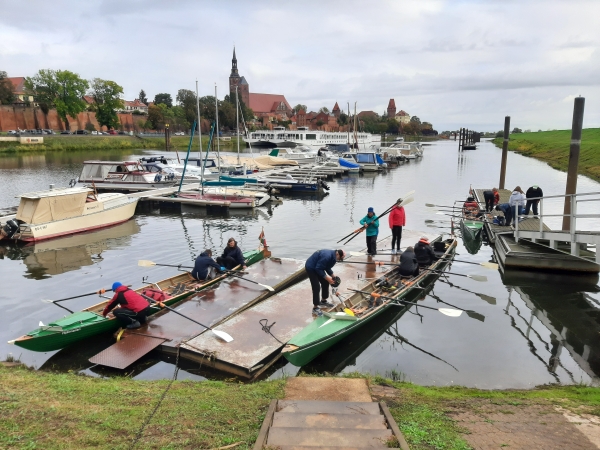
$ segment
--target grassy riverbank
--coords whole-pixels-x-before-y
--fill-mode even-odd
[[[23,367],[5,367],[0,367],[0,448],[80,449],[90,447],[112,449],[129,448],[139,430],[159,400],[169,381],[136,381],[125,378],[100,379],[71,374],[58,374],[30,370]],[[136,448],[215,448],[240,443],[235,449],[248,449],[252,447],[271,399],[284,397],[285,379],[245,384],[210,381],[201,382],[175,381],[157,412],[146,428]],[[559,405],[564,408],[600,415],[600,390],[581,386],[542,388],[524,391],[486,391],[456,387],[444,388],[423,387],[369,376],[371,391],[376,398],[382,395],[413,450],[445,449],[469,449],[464,432],[452,417],[458,410],[475,412],[484,403],[494,405],[505,414],[514,414],[508,410],[532,405],[537,406]]]
[[[509,149],[510,150],[545,161],[554,168],[564,171],[568,170],[569,153],[571,130],[560,130],[543,132],[510,134]],[[579,165],[579,173],[600,182],[600,129],[583,129]],[[498,147],[502,148],[502,138],[497,138],[492,141]]]
[[[44,136],[44,143],[39,145],[27,145],[14,142],[0,142],[0,153],[59,151],[111,150],[155,149],[164,151],[165,145],[164,137],[111,136],[58,136]],[[189,136],[171,136],[171,146],[173,150],[186,151],[189,143]],[[232,151],[237,148],[236,138],[232,137],[231,141],[220,141],[220,147],[225,151]],[[198,151],[198,139],[195,137],[192,147],[192,151]],[[202,136],[203,147],[205,150],[208,142],[208,136]],[[240,145],[241,150],[245,148],[245,142],[241,138]]]

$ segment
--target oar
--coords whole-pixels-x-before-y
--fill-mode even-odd
[[[442,274],[442,273],[470,278],[476,281],[482,282],[486,282],[487,281],[487,277],[478,275],[470,275],[457,273],[434,269],[424,268],[423,268],[419,270],[425,271],[429,271],[436,272]]]
[[[440,258],[442,259],[457,262],[471,264],[475,265],[479,265],[486,268],[496,270],[498,269],[498,264],[489,262],[481,262],[481,263],[462,260],[454,259]]]
[[[427,295],[429,295],[437,301],[457,309],[464,311],[467,315],[468,317],[472,318],[481,322],[485,322],[485,316],[475,311],[471,310],[464,309],[457,306],[444,301],[440,299],[437,295],[433,294],[433,292],[431,292]]]
[[[492,305],[496,305],[496,298],[494,297],[479,293],[463,288],[452,283],[445,277],[441,277],[439,280],[440,282],[448,284],[451,287],[474,294],[483,300]]]
[[[65,301],[73,299],[81,298],[87,296],[98,294],[99,295],[103,294],[103,293],[112,291],[112,289],[100,289],[100,290],[88,293],[70,297],[65,298],[57,300],[52,300],[44,299],[40,300],[45,303],[54,303],[54,304]]]
[[[441,312],[441,313],[451,317],[460,317],[463,311],[447,308],[436,308],[418,304],[414,302],[410,302],[405,300],[397,299],[372,292],[360,291],[362,290],[348,289],[351,291],[357,292],[382,298],[387,299],[405,304],[412,305],[416,305],[416,306]]]
[[[154,266],[158,266],[175,267],[179,268],[194,269],[190,266],[176,265],[162,264],[156,263],[152,261],[146,260],[139,260],[138,263],[139,266],[147,267]],[[253,280],[237,275],[237,272],[228,270],[227,273],[243,280],[259,285],[272,292],[276,291],[272,287],[264,284],[259,283]]]
[[[228,334],[222,331],[218,331],[195,320],[179,312],[174,309],[143,294],[141,294],[144,298],[153,303],[158,304],[161,308],[165,308],[203,327],[209,330],[222,339],[227,342],[233,341],[233,338]]]

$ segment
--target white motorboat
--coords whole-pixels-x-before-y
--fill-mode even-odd
[[[284,147],[272,149],[268,154],[270,156],[277,157],[293,161],[295,161],[299,164],[304,164],[315,163],[317,156],[317,151],[313,150],[309,147],[305,146],[298,146],[294,148],[288,148]]]
[[[92,185],[100,189],[144,190],[161,188],[175,185],[178,181],[175,180],[174,174],[170,174],[164,175],[147,171],[136,161],[107,161],[90,160],[84,161],[82,171],[78,178],[78,182],[85,187]],[[71,182],[76,183],[77,179]]]
[[[17,213],[12,216],[6,216],[0,230],[1,239],[5,239],[31,242],[88,231],[105,227],[127,221],[133,216],[139,198],[131,198],[124,194],[114,193],[96,194],[92,189],[80,187],[71,187],[28,193],[20,195],[20,203]]]

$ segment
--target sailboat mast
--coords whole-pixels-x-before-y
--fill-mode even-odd
[[[199,150],[199,156],[201,162],[202,160],[202,154],[201,156],[202,151],[201,130],[201,123],[200,110],[199,103],[198,84],[198,80],[196,80],[196,94],[197,100],[196,98],[197,108],[197,115],[198,119],[197,120],[198,128]],[[203,183],[204,168],[202,167],[201,167],[201,186]]]
[[[215,102],[216,120],[217,142],[217,159],[219,175],[219,180],[221,175],[220,154],[220,131],[219,127],[218,108],[217,86],[215,82]]]
[[[238,91],[238,87],[236,84],[236,119],[237,139],[237,163],[239,166],[240,162],[240,146],[239,141],[240,137],[239,130],[239,110],[240,104],[239,106]]]

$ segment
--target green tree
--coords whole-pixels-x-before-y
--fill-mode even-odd
[[[329,113],[329,109],[326,107],[324,106],[319,109],[319,113],[324,113],[328,114]]]
[[[173,107],[173,103],[171,95],[167,93],[158,93],[160,94],[156,94],[154,100],[154,104],[158,105],[159,104],[164,104],[169,108]]]
[[[176,99],[178,106],[182,108],[186,122],[190,124],[196,120],[197,116],[197,102],[196,95],[193,91],[185,89],[180,89],[177,94]]]
[[[523,131],[519,128],[515,127],[512,131],[511,133],[514,134],[518,133],[522,133]]]
[[[85,130],[90,131],[88,132],[95,131],[96,131],[94,124],[88,121],[85,126]]]
[[[293,108],[294,113],[299,113],[297,112],[301,109],[303,109],[306,113],[308,109],[306,105],[298,104]]]
[[[244,103],[241,98],[238,98],[240,106],[242,116],[239,117],[240,123],[242,123],[242,120],[249,121],[254,118],[254,114],[252,110],[248,107]],[[224,99],[225,102],[229,102],[235,106],[235,95],[233,96],[226,95]],[[234,126],[231,128],[235,128],[235,124]],[[235,114],[235,109],[234,112]]]
[[[416,116],[412,116],[410,120],[410,123],[414,125],[414,124],[421,125],[421,120]]]
[[[142,89],[139,94],[138,99],[141,103],[148,104],[148,100],[145,91]]]
[[[7,73],[4,71],[0,71],[0,104],[12,104],[15,99],[14,92],[14,87],[11,81],[7,79]]]
[[[26,77],[25,82],[26,91],[32,95],[46,114],[51,107],[56,108],[58,114],[65,124],[66,128],[69,129],[68,116],[75,118],[78,114],[86,109],[86,103],[82,98],[85,94],[89,86],[88,82],[80,77],[76,74],[67,70],[61,70],[41,69],[37,74],[32,77]]]
[[[348,124],[348,115],[344,113],[341,113],[337,120],[338,125],[340,125],[340,126]]]
[[[123,93],[123,88],[116,83],[112,81],[96,78],[92,80],[90,94],[94,99],[97,111],[96,117],[100,126],[107,126],[110,130],[119,127],[119,121],[116,110],[123,108],[123,100],[120,98]]]

